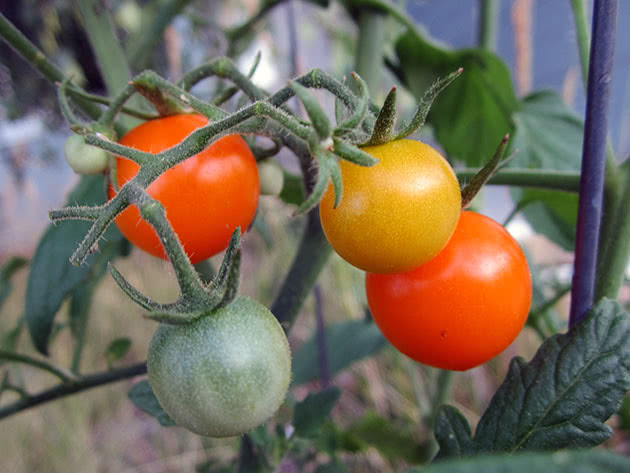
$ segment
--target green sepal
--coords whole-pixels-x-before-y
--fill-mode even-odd
[[[457,71],[451,73],[445,77],[439,79],[428,88],[423,95],[419,103],[415,113],[410,123],[403,128],[394,138],[395,140],[404,138],[414,133],[424,125],[427,116],[434,101],[441,92],[458,77],[460,76],[464,69],[460,67]]]
[[[342,123],[334,130],[333,134],[338,135],[343,134],[348,131],[358,127],[365,118],[368,112],[369,100],[369,95],[367,86],[363,79],[357,73],[352,73],[352,76],[355,80],[357,84],[359,98],[359,102],[354,112],[346,121]]]
[[[489,179],[500,169],[500,165],[504,155],[509,139],[509,134],[506,134],[498,146],[492,157],[486,164],[471,180],[461,191],[461,198],[462,200],[461,207],[466,208]]]
[[[318,204],[327,188],[328,182],[331,176],[330,168],[325,163],[320,161],[317,180],[311,193],[296,210],[293,215],[296,216],[302,215],[306,213]]]
[[[343,185],[341,171],[337,162],[336,156],[332,153],[324,150],[320,159],[320,162],[325,162],[325,165],[328,167],[330,174],[334,192],[334,203],[333,207],[336,208],[341,200],[343,192]]]
[[[371,155],[362,150],[358,147],[337,138],[333,138],[333,152],[342,158],[355,164],[362,166],[369,167],[373,166],[379,162],[379,160]]]
[[[331,136],[331,124],[325,112],[318,102],[309,92],[307,88],[295,81],[291,81],[289,84],[291,88],[302,102],[310,120],[320,140],[324,140]]]
[[[232,234],[229,244],[225,252],[222,263],[218,270],[216,275],[208,287],[208,293],[211,299],[216,302],[216,306],[211,308],[213,310],[228,304],[233,300],[237,293],[240,270],[240,261],[241,257],[239,248],[241,232],[240,227],[237,227]]]
[[[396,87],[392,87],[386,98],[382,107],[379,112],[373,129],[372,134],[367,142],[363,143],[363,145],[379,145],[391,141],[397,116],[396,109],[396,99],[397,95],[396,91]]]

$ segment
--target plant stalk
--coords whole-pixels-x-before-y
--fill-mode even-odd
[[[480,13],[479,22],[479,26],[477,43],[480,47],[490,51],[495,51],[497,43],[498,22],[499,4],[499,0],[478,0]]]
[[[579,200],[573,283],[570,316],[570,327],[578,323],[593,304],[599,234],[603,202],[604,181],[606,165],[607,114],[610,92],[610,87],[613,64],[618,5],[617,0],[595,0],[594,5],[592,43],[588,76],[586,113]]]
[[[95,373],[78,378],[76,381],[68,384],[61,384],[47,390],[31,396],[26,397],[6,406],[0,407],[0,419],[7,417],[38,405],[96,387],[129,378],[141,375],[146,374],[146,362],[142,362],[137,364],[114,370]]]
[[[360,8],[358,22],[359,30],[355,60],[355,70],[362,79],[366,82],[370,95],[374,96],[379,93],[383,67],[383,48],[385,44],[386,28],[385,28],[388,17],[382,10],[367,8]]]

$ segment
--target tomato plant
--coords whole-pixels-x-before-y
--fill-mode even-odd
[[[363,167],[344,161],[340,162],[343,184],[343,196],[337,208],[333,208],[334,200],[332,185],[327,190],[320,204],[320,216],[323,229],[327,239],[338,254],[351,264],[366,271],[377,273],[396,273],[410,270],[430,260],[444,247],[454,231],[460,211],[461,197],[458,181],[448,162],[434,149],[428,145],[417,141],[404,139],[362,149],[380,161],[374,167]]]
[[[419,362],[444,369],[465,370],[485,362],[501,352],[513,341],[523,327],[529,311],[532,294],[532,285],[527,261],[519,245],[503,227],[488,217],[468,211],[461,213],[458,225],[449,243],[433,260],[407,273],[385,275],[367,273],[366,278],[366,289],[369,306],[375,321],[385,336],[398,350]]]
[[[193,263],[203,260],[220,252],[226,248],[231,234],[237,226],[247,230],[255,215],[259,194],[259,182],[255,158],[243,139],[237,135],[230,135],[220,139],[202,151],[165,172],[147,188],[148,194],[161,202],[167,212],[167,217]],[[207,123],[207,119],[200,115],[181,114],[147,121],[132,130],[120,139],[121,144],[147,152],[157,153],[178,144],[193,131]],[[151,254],[166,259],[163,248],[153,228],[141,218],[137,208],[131,205],[116,218],[116,225],[131,242]],[[117,178],[119,187],[135,176],[139,168],[133,161],[118,156],[116,167]],[[109,191],[110,199],[115,194],[111,185]]]
[[[108,160],[108,153],[102,149],[86,144],[82,135],[74,134],[67,138],[64,147],[64,154],[67,164],[78,174],[99,174],[104,172],[107,166]]]
[[[149,381],[161,405],[176,423],[202,435],[220,437],[239,435],[259,425],[274,414],[284,399],[290,382],[291,362],[289,347],[284,331],[271,312],[261,304],[247,297],[239,297],[228,305],[185,325],[160,325],[151,342],[148,355],[148,369]]]

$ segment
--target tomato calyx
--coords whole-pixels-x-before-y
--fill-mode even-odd
[[[177,252],[172,252],[175,256],[172,260],[181,293],[178,299],[171,303],[159,303],[151,299],[134,288],[113,265],[109,265],[110,273],[119,286],[129,297],[148,311],[146,318],[163,323],[175,325],[182,325],[191,323],[203,316],[210,314],[231,303],[237,295],[241,258],[239,246],[241,232],[238,226],[231,238],[220,267],[215,276],[208,284],[204,284],[196,271],[184,254],[177,256]],[[159,202],[151,200],[140,206],[141,216],[149,222],[161,222],[157,225],[169,224],[164,217],[164,210]],[[174,245],[178,242],[162,241],[168,245]]]

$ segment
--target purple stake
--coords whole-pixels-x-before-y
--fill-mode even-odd
[[[607,126],[607,113],[612,75],[618,4],[617,0],[595,0],[593,10],[592,41],[590,55],[587,90],[586,113],[580,186],[573,281],[571,296],[570,327],[578,323],[593,304],[595,275],[599,232],[602,209],[606,154]]]

